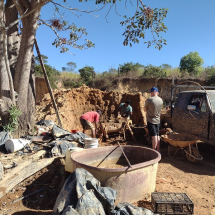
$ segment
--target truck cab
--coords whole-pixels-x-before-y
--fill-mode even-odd
[[[211,143],[209,144],[215,145],[215,90],[195,90],[191,91],[184,91],[179,94],[174,105],[174,109],[172,106],[171,121],[173,131],[180,133],[188,133],[194,135],[204,142]],[[162,121],[163,120],[161,116]]]

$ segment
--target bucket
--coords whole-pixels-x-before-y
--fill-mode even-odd
[[[19,138],[21,139],[8,139],[5,143],[5,147],[8,152],[12,153],[20,150],[25,147],[26,144],[30,143],[30,140],[23,139]]]
[[[74,134],[78,132],[80,130],[76,129],[72,129],[71,132],[72,133]]]
[[[98,139],[96,138],[85,138],[84,142],[85,144],[85,148],[97,148],[98,146]]]
[[[84,149],[83,148],[73,147],[68,149],[67,149],[65,161],[65,171],[73,173],[71,172],[73,172],[75,168],[74,169],[73,164],[71,158],[71,154],[76,151],[80,151]]]

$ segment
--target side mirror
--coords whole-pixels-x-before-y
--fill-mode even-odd
[[[191,111],[195,111],[196,110],[196,106],[194,105],[188,105],[187,108],[187,110]]]

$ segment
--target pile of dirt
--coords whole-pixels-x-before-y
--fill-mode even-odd
[[[79,88],[73,89],[58,89],[53,92],[59,111],[61,120],[63,125],[63,128],[70,131],[72,129],[81,129],[81,125],[79,121],[80,116],[86,112],[91,111],[95,111],[99,109],[102,111],[101,120],[99,121],[103,122],[109,120],[113,120],[117,115],[118,108],[121,102],[124,102],[129,99],[131,101],[131,105],[133,109],[133,115],[131,118],[134,124],[138,124],[141,125],[145,124],[145,114],[143,109],[145,101],[145,96],[143,97],[141,93],[132,94],[115,92],[107,92],[96,89],[90,88],[84,85]],[[42,119],[53,120],[58,125],[56,114],[49,94],[46,94],[41,102],[37,106],[36,111],[37,109],[36,120],[38,121]]]

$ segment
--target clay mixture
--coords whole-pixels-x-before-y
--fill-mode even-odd
[[[162,158],[158,166],[156,186],[156,192],[173,192],[186,193],[194,203],[194,215],[215,215],[215,148],[204,144],[199,144],[199,150],[204,159],[200,163],[196,164],[189,163],[183,155],[179,152],[174,157],[168,157],[167,145],[164,142],[161,147]],[[69,174],[64,169],[65,162],[63,157],[57,157],[52,164],[44,168],[15,186],[10,192],[0,199],[0,215],[39,215],[52,214],[52,210],[59,192]],[[145,116],[142,109],[145,99],[140,93],[136,94],[123,94],[115,92],[104,92],[86,87],[70,90],[56,90],[54,93],[64,128],[68,130],[75,129],[80,129],[79,119],[80,115],[87,111],[101,109],[103,113],[102,120],[114,119],[117,113],[117,108],[119,104],[127,99],[131,99],[134,112],[133,123],[143,125]],[[50,119],[57,123],[57,120],[53,106],[52,106],[50,97],[46,95],[42,102],[37,107],[37,121],[44,119]],[[152,210],[152,206],[150,200],[141,200],[132,204],[140,207],[144,207]],[[137,144],[142,146],[151,147],[146,141],[143,134],[140,133],[141,137],[136,136]],[[126,145],[134,144],[129,132],[126,132],[126,140],[121,139],[119,144]],[[104,147],[110,145],[117,145],[117,139],[114,137],[107,142],[102,142],[99,147]],[[0,160],[12,160],[16,158],[13,155],[0,152]],[[24,196],[24,198],[14,203],[14,201]],[[26,154],[24,159],[21,157],[17,160],[27,159]]]

